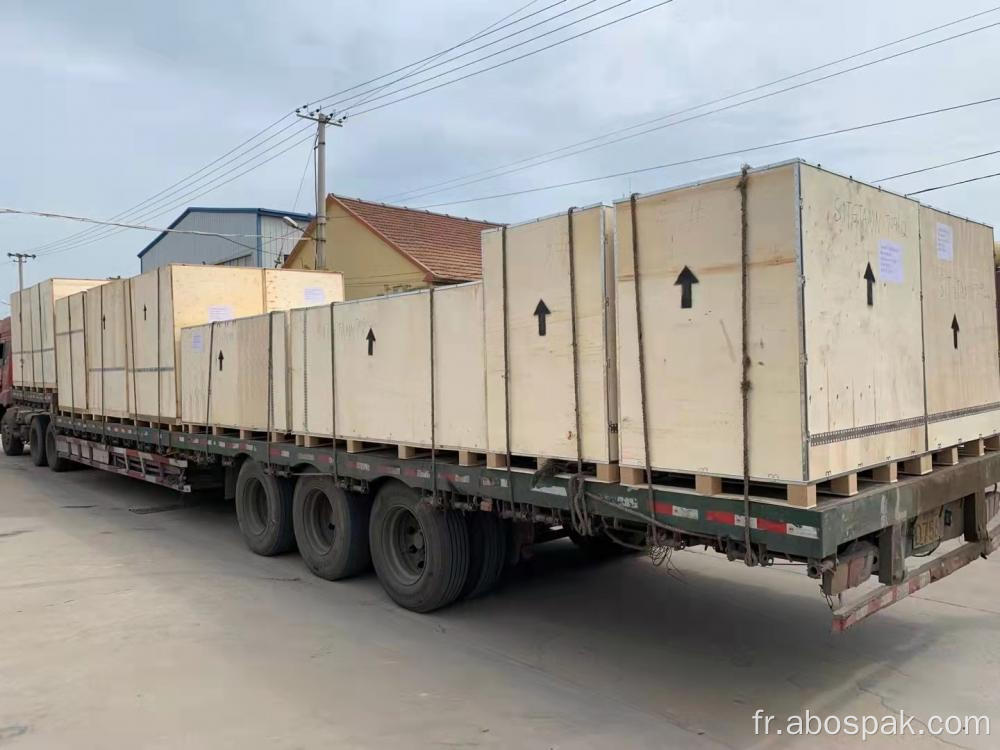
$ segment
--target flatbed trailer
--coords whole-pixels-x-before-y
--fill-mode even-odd
[[[1000,451],[960,456],[958,463],[891,483],[867,482],[856,496],[824,499],[813,508],[796,507],[774,497],[743,497],[741,484],[725,486],[722,495],[700,495],[681,478],[659,477],[653,485],[627,486],[569,472],[556,473],[513,467],[501,469],[460,465],[456,456],[442,451],[402,460],[394,448],[348,453],[340,443],[315,448],[256,436],[198,433],[57,412],[53,395],[15,390],[13,410],[21,416],[4,424],[26,438],[44,436],[49,467],[64,472],[72,462],[158,484],[180,492],[219,491],[236,501],[239,524],[252,551],[267,555],[289,550],[295,540],[309,568],[330,580],[358,573],[373,561],[381,583],[396,602],[414,611],[428,611],[494,587],[504,568],[530,544],[564,535],[598,554],[623,547],[650,550],[656,560],[675,550],[701,545],[749,565],[767,566],[780,559],[804,564],[833,608],[833,630],[838,632],[997,549],[1000,537],[991,525],[997,518],[1000,496],[993,490],[1000,479]],[[881,585],[845,603],[843,594],[875,578]],[[938,557],[928,556],[952,538],[965,543]],[[928,561],[910,568],[915,557]]]

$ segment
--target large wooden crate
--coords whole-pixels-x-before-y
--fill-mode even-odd
[[[482,453],[486,448],[485,366],[483,344],[483,289],[481,281],[379,298],[329,307],[293,310],[289,314],[289,368],[292,433],[319,438],[341,438],[419,446]],[[430,432],[430,388],[432,363],[434,387],[434,436]],[[433,364],[430,339],[431,293],[433,297]],[[336,353],[331,350],[331,321],[336,332]],[[342,389],[348,396],[334,403],[335,389]],[[331,375],[336,362],[338,379],[335,387]],[[367,334],[372,330],[371,355]],[[358,399],[371,399],[363,404],[356,403]]]
[[[264,432],[288,433],[286,333],[287,312],[279,311],[256,316],[216,322],[182,329],[180,351],[182,391],[181,414],[184,423],[216,428]]]
[[[106,283],[101,280],[52,278],[27,288],[23,292],[24,302],[23,309],[21,303],[21,293],[15,292],[11,295],[12,351],[12,381],[14,386],[39,390],[57,388],[55,302],[72,294]]]
[[[130,322],[127,315],[128,279],[114,279],[84,292],[84,320],[85,356],[87,375],[87,411],[96,416],[123,418],[132,416],[132,385],[127,370],[130,354]]]
[[[1000,363],[997,350],[997,304],[994,277],[993,228],[920,205],[921,270],[923,293],[923,331],[925,355],[926,400],[928,442],[931,449],[946,447],[1000,433]]]
[[[743,204],[739,175],[645,196],[617,203],[618,339],[622,465],[645,467],[644,412],[647,420],[649,461],[654,469],[727,477],[743,477],[743,409],[742,221],[746,222],[747,439],[750,478],[809,484],[925,451],[921,326],[918,203],[799,162],[749,172]],[[641,397],[633,233],[636,237],[644,349],[645,403]],[[815,502],[815,485],[793,485],[788,496],[806,504]]]
[[[597,206],[482,233],[485,310],[485,340],[489,451],[498,457],[509,449],[511,454],[609,464],[618,459],[615,355],[615,293],[612,246],[614,215],[609,206]],[[576,439],[579,420],[580,450]],[[575,300],[575,332],[572,311]]]
[[[55,305],[56,365],[58,392],[58,404],[60,409],[78,412],[87,412],[90,408],[88,401],[88,380],[85,329],[86,313],[86,294],[81,292],[56,300]]]
[[[136,417],[152,421],[171,422],[180,418],[181,384],[176,376],[181,330],[186,327],[257,315],[267,312],[314,304],[323,304],[343,298],[343,282],[340,274],[334,273],[175,264],[159,268],[133,278],[130,283],[130,311],[135,333],[129,370],[129,376],[136,395]]]

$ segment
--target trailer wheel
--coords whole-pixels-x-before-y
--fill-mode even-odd
[[[399,605],[412,611],[426,613],[450,604],[459,596],[465,582],[469,564],[468,532],[465,520],[460,513],[439,510],[424,502],[415,490],[395,481],[384,486],[375,497],[370,523],[370,542],[373,563],[380,582],[390,597]]]
[[[498,584],[506,565],[509,542],[507,538],[507,528],[502,519],[494,513],[482,512],[473,512],[467,517],[469,533],[469,567],[462,593],[464,598],[475,598],[492,590]]]
[[[29,435],[29,449],[32,462],[34,465],[39,467],[47,465],[46,454],[46,434],[49,421],[47,417],[39,416],[31,420]]]
[[[17,431],[15,424],[16,413],[15,409],[10,409],[5,412],[3,417],[0,421],[0,441],[5,455],[13,457],[23,455],[24,443]]]
[[[254,553],[265,556],[277,555],[291,550],[295,543],[292,516],[292,506],[293,484],[290,480],[267,474],[257,461],[248,460],[243,463],[238,476],[235,491],[237,519],[244,538],[248,546]]]
[[[72,463],[67,459],[58,455],[56,444],[56,433],[54,425],[50,422],[47,427],[45,435],[45,451],[48,465],[51,470],[58,473],[67,471],[72,468]]]
[[[298,479],[294,492],[292,516],[295,537],[299,551],[308,568],[317,576],[332,581],[355,575],[372,565],[369,547],[369,528],[370,504],[365,496],[340,489],[329,476],[311,476]]]

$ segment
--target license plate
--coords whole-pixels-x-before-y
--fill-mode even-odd
[[[912,537],[914,550],[940,542],[943,535],[943,517],[939,509],[924,513],[918,516],[914,523]]]

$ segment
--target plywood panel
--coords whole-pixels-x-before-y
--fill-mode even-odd
[[[636,212],[647,388],[646,401],[652,466],[656,469],[738,476],[743,475],[742,436],[741,195],[736,177],[638,198]],[[795,164],[750,175],[747,187],[748,254],[749,412],[750,474],[758,478],[803,479],[798,316],[798,245]],[[617,203],[618,336],[621,462],[633,466],[645,466],[634,275],[631,202]]]
[[[265,311],[286,310],[330,304],[344,299],[344,286],[342,274],[322,271],[271,269],[264,269]]]
[[[84,412],[87,408],[87,377],[85,347],[84,313],[85,293],[79,293],[57,300],[55,304],[56,320],[56,344],[58,404],[61,409]]]
[[[434,300],[434,374],[435,396],[435,441],[438,447],[483,452],[487,450],[485,364],[483,330],[483,286],[481,282],[436,288],[433,292]]]
[[[424,446],[429,446],[431,441],[430,387],[430,308],[427,290],[334,305],[335,390],[338,437]]]
[[[801,165],[803,260],[805,279],[805,305],[810,477],[820,478],[924,451],[922,349],[920,327],[920,269],[917,202],[805,165]],[[872,304],[868,305],[866,270],[872,268]],[[856,432],[868,433],[859,441]]]
[[[331,330],[332,306],[297,309],[289,311],[288,349],[292,432],[327,437],[333,437],[334,429]]]
[[[185,384],[182,400],[182,419],[187,423],[234,429],[283,432],[287,430],[287,400],[285,394],[285,313],[279,312],[270,314],[219,322],[183,329],[181,339],[182,378]],[[272,355],[274,359],[269,369],[269,359]],[[269,386],[274,388],[269,400]]]
[[[16,388],[25,385],[26,373],[26,365],[24,353],[26,337],[22,335],[23,327],[23,317],[19,292],[13,292],[10,297],[11,321],[11,348],[12,370],[12,383]]]
[[[609,385],[614,379],[608,370],[614,366],[606,316],[615,290],[608,273],[611,249],[606,244],[609,210],[600,206],[573,212],[573,245],[575,292],[571,291],[569,217],[562,215],[506,228],[507,304],[504,308],[503,229],[483,233],[483,250],[489,451],[506,452],[507,414],[504,385],[505,371],[509,372],[509,421],[511,453],[575,460],[578,454],[576,409],[579,402],[583,461],[609,462],[617,458],[617,442],[610,433],[615,407]],[[574,383],[573,329],[571,293],[576,305],[578,383]],[[505,317],[508,334],[508,352],[504,351]]]
[[[997,307],[994,279],[993,228],[920,205],[920,256],[923,291],[923,325],[929,444],[931,448],[950,446],[971,439],[1000,432],[1000,364],[997,351]]]

